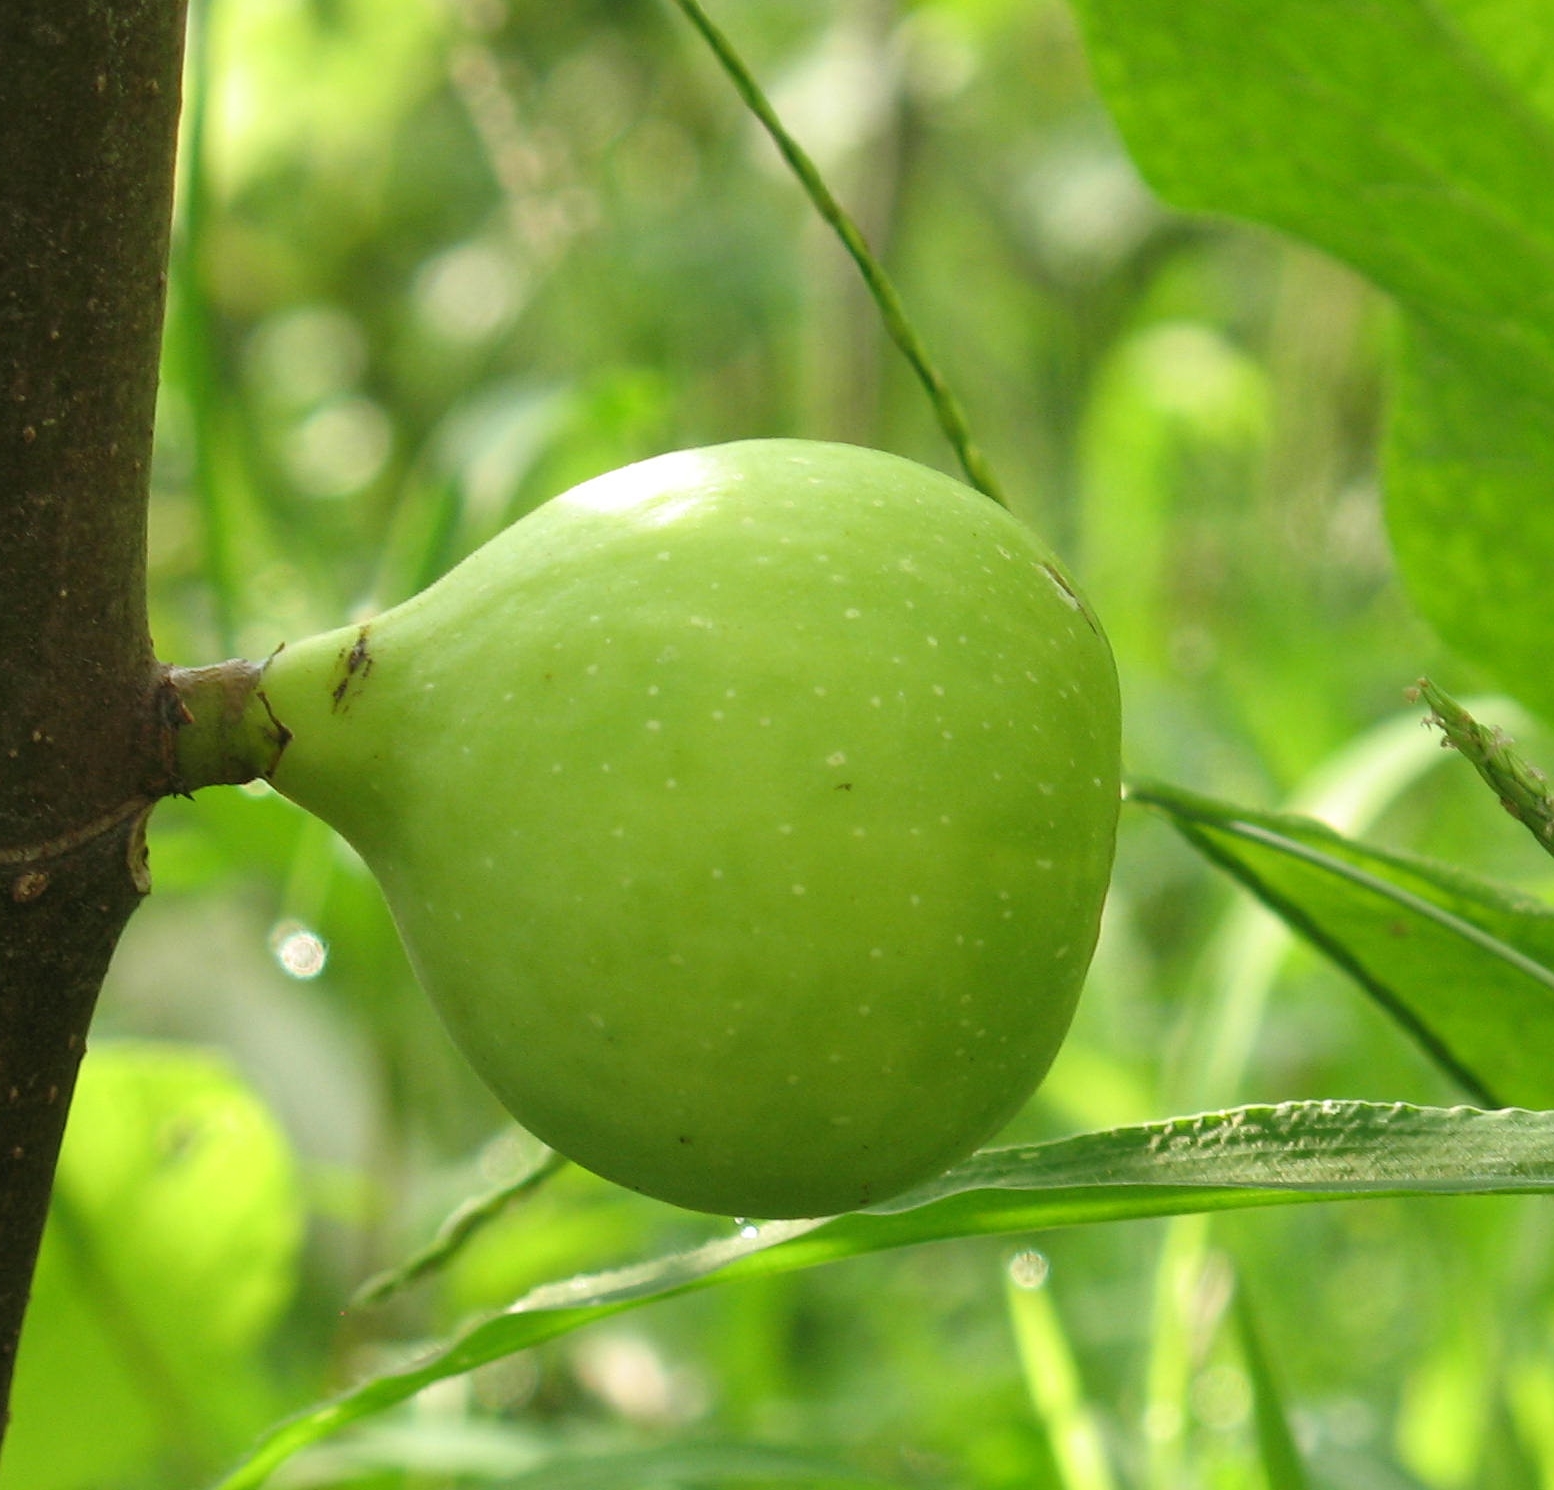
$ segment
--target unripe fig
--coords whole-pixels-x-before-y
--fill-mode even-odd
[[[466,1057],[520,1122],[574,1161],[623,1184],[689,1208],[740,1216],[824,1215],[881,1201],[943,1170],[992,1135],[1028,1098],[1062,1042],[1092,950],[1110,868],[1119,795],[1117,684],[1107,641],[1046,548],[1006,511],[955,481],[897,457],[847,446],[775,439],[665,455],[584,483],[525,517],[420,595],[372,620],[283,648],[265,667],[254,703],[291,732],[272,782],[345,835],[379,878],[417,973]]]

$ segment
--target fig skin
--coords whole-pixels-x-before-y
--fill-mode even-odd
[[[1000,1129],[1036,1088],[1064,1037],[1094,945],[1112,859],[1119,795],[1119,703],[1112,655],[1098,624],[1045,546],[1009,513],[954,480],[900,458],[851,446],[772,439],[669,454],[599,477],[543,505],[416,597],[370,621],[284,648],[266,665],[254,702],[292,734],[271,776],[278,789],[340,830],[379,878],[417,974],[463,1053],[517,1120],[566,1156],[614,1181],[687,1208],[745,1217],[822,1216],[883,1201],[942,1172]]]

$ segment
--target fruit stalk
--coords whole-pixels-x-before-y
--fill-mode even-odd
[[[240,658],[220,663],[196,668],[169,668],[166,679],[176,698],[174,721],[176,728],[174,790],[182,795],[209,785],[240,784],[271,774],[291,734],[273,715],[259,686],[263,666]]]

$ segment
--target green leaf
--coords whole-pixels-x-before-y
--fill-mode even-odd
[[[1248,811],[1153,783],[1131,789],[1130,798],[1165,813],[1180,832],[1285,920],[1293,929],[1353,976],[1475,1099],[1486,1105],[1554,1106],[1554,909],[1431,862],[1361,845],[1308,818]]]
[[[289,1148],[271,1116],[222,1059],[202,1050],[128,1043],[95,1045],[83,1066],[61,1158],[57,1187],[21,1346],[13,1406],[15,1421],[5,1447],[5,1490],[73,1490],[123,1482],[153,1463],[171,1460],[192,1473],[218,1463],[270,1418],[276,1405],[256,1354],[292,1289],[303,1219]]]
[[[1325,1101],[1253,1107],[1089,1134],[1043,1144],[984,1151],[931,1184],[870,1211],[825,1219],[752,1225],[693,1250],[610,1272],[542,1286],[499,1314],[478,1321],[415,1366],[377,1376],[273,1429],[217,1490],[253,1490],[288,1456],[350,1424],[396,1405],[438,1381],[645,1303],[733,1280],[806,1268],[878,1251],[956,1237],[1000,1234],[1091,1222],[1371,1196],[1554,1192],[1554,1113],[1435,1108]]]
[[[1190,0],[1165,8],[1135,0],[1080,0],[1098,78],[1141,168],[1162,194],[1184,208],[1229,213],[1266,222],[1320,246],[1358,268],[1476,361],[1554,396],[1554,221],[1547,187],[1554,164],[1554,133],[1438,5],[1422,0]],[[1546,49],[1554,22],[1540,25]]]
[[[1407,327],[1395,363],[1386,453],[1389,535],[1412,600],[1446,641],[1493,672],[1506,689],[1548,718],[1554,718],[1554,670],[1549,667],[1547,642],[1554,629],[1554,503],[1548,499],[1554,474],[1554,403],[1488,376],[1472,376],[1438,337],[1422,327]]]
[[[1554,86],[1554,11],[1510,0],[1191,0],[1166,8],[1130,0],[1079,0],[1098,79],[1140,167],[1162,194],[1183,208],[1237,215],[1278,227],[1348,262],[1397,298],[1406,311],[1387,471],[1389,525],[1403,575],[1414,602],[1443,636],[1542,712],[1554,716],[1554,683],[1538,649],[1554,626],[1554,506],[1545,499],[1554,446]]]

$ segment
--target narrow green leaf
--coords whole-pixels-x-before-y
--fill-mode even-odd
[[[1153,783],[1133,788],[1130,798],[1165,813],[1183,835],[1358,981],[1478,1102],[1494,1107],[1509,1102],[1538,1107],[1554,1105],[1554,909],[1443,866],[1359,844],[1308,818],[1248,811]]]
[[[477,1322],[412,1367],[379,1375],[273,1429],[217,1490],[251,1490],[291,1454],[354,1422],[402,1402],[430,1384],[636,1306],[735,1279],[796,1270],[874,1252],[955,1237],[1001,1234],[1092,1222],[1372,1196],[1554,1192],[1554,1112],[1499,1112],[1328,1101],[1252,1107],[1100,1132],[1043,1144],[984,1151],[931,1184],[874,1210],[825,1219],[747,1226],[692,1251],[541,1287],[499,1314]]]
[[[1238,1280],[1233,1301],[1233,1312],[1243,1356],[1252,1387],[1254,1427],[1261,1463],[1269,1490],[1309,1490],[1309,1481],[1290,1427],[1281,1386],[1265,1345],[1254,1307],[1247,1295],[1243,1281]]]
[[[1055,1490],[1115,1490],[1101,1427],[1087,1397],[1067,1335],[1047,1287],[1047,1261],[1038,1254],[1024,1252],[1012,1260],[1007,1272],[1006,1293],[1011,1323],[1031,1400],[1049,1447],[1058,1484]]]

